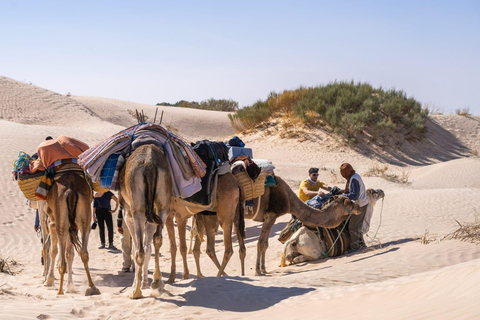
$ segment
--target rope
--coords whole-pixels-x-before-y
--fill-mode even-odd
[[[19,174],[23,171],[23,169],[29,165],[30,156],[24,152],[22,151],[20,151],[18,157],[18,159],[13,162],[13,166],[15,171]]]
[[[384,197],[382,197],[382,205],[380,215],[380,219],[378,227],[373,238],[372,239],[372,243],[376,238],[376,237],[381,225],[382,213],[383,211]]]
[[[345,222],[342,228],[337,237],[328,251],[329,252],[322,251],[322,255],[325,257],[328,257],[328,255],[331,251],[335,245],[337,241],[340,237],[346,226],[352,214],[352,211],[346,207],[343,203],[344,208],[348,211],[349,215],[345,221]],[[317,231],[320,237],[320,232],[319,227],[317,227]]]

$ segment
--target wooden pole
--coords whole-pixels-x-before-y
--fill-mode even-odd
[[[154,118],[153,123],[155,123],[158,110],[158,106],[156,109]]]
[[[159,124],[163,123],[162,122],[163,116],[164,111],[162,110],[161,116]]]

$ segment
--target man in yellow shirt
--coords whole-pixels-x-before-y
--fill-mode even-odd
[[[299,199],[304,202],[312,198],[317,195],[323,196],[324,192],[319,189],[329,191],[333,188],[327,186],[322,182],[318,178],[318,174],[319,168],[309,168],[309,176],[306,180],[302,181],[302,182],[299,188],[298,195]]]

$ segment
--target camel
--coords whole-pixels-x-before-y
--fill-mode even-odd
[[[50,262],[50,247],[49,227],[48,229],[49,221],[48,216],[46,213],[46,201],[42,200],[38,200],[36,201],[29,201],[29,207],[38,210],[41,230],[42,236],[42,255],[44,263],[44,268],[43,275],[46,279],[48,273]]]
[[[281,267],[285,266],[287,260],[291,264],[317,260],[325,257],[324,253],[328,250],[323,240],[319,237],[317,233],[304,226],[295,232],[289,240],[285,242],[282,252],[281,263]],[[382,189],[375,190],[371,188],[366,191],[368,199],[367,216],[370,212],[370,218],[373,212],[374,206],[379,199],[384,197],[384,193]],[[368,232],[368,226],[365,231]],[[346,229],[342,232],[348,232]]]
[[[49,229],[51,238],[50,263],[49,271],[45,284],[47,286],[52,286],[54,282],[54,262],[58,251],[60,254],[58,264],[58,268],[60,275],[60,284],[57,295],[64,295],[63,286],[65,273],[68,269],[67,292],[75,292],[72,277],[72,267],[74,255],[74,249],[76,249],[82,260],[86,273],[88,281],[88,287],[85,293],[86,296],[100,294],[100,292],[94,285],[90,273],[88,265],[89,258],[88,251],[88,242],[90,231],[90,225],[92,217],[91,207],[92,199],[92,191],[87,181],[82,175],[72,171],[68,171],[55,175],[55,180],[47,196],[47,211],[50,221]],[[81,242],[78,236],[78,231],[81,231]]]
[[[348,216],[350,212],[356,215],[360,214],[359,207],[347,198],[343,197],[338,197],[328,206],[326,206],[320,210],[315,209],[302,202],[282,178],[275,175],[276,187],[265,187],[265,192],[261,197],[254,199],[253,213],[244,216],[247,218],[252,218],[257,215],[264,218],[262,227],[257,246],[257,256],[255,270],[255,275],[259,276],[267,273],[265,266],[265,257],[268,246],[268,240],[271,229],[277,218],[285,214],[289,213],[293,214],[302,221],[305,225],[315,227],[333,228],[341,224]]]
[[[162,230],[167,221],[173,189],[170,169],[163,150],[152,144],[148,144],[136,148],[127,159],[120,173],[119,180],[120,187],[119,194],[120,203],[124,209],[126,223],[132,237],[135,251],[134,257],[136,268],[133,290],[129,297],[134,300],[142,297],[141,284],[145,288],[148,284],[148,264],[151,253],[151,243],[153,239],[155,254],[155,268],[151,289],[158,289],[151,295],[161,294],[164,286],[161,277],[159,262],[159,251],[162,244]],[[144,273],[142,283],[142,272]]]
[[[225,275],[224,270],[233,253],[232,238],[232,230],[234,224],[239,244],[239,252],[241,263],[241,271],[243,276],[245,272],[244,263],[246,254],[246,250],[244,242],[245,235],[244,224],[244,191],[232,173],[229,172],[218,177],[217,190],[216,188],[217,200],[216,207],[212,210],[218,214],[214,216],[209,216],[197,215],[196,220],[199,227],[198,233],[203,235],[206,230],[207,238],[207,253],[219,270],[217,276]],[[186,225],[188,218],[204,210],[195,207],[185,206],[180,198],[172,198],[171,210],[175,215],[179,234],[180,252],[181,252],[184,266],[183,279],[189,279],[189,271],[187,262]],[[215,233],[217,229],[217,221],[219,221],[224,233],[224,242],[225,250],[221,266],[215,254]],[[168,282],[173,284],[175,277],[175,256],[176,250],[173,226],[173,217],[170,217],[167,229],[173,229],[169,231],[170,243],[174,245],[171,249],[172,259],[172,268],[170,277]],[[196,241],[193,252],[197,269],[197,278],[204,277],[201,271],[199,262],[201,241]]]

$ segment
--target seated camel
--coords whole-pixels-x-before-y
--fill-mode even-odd
[[[335,239],[331,238],[327,241],[320,236],[321,229],[313,230],[305,226],[303,226],[295,232],[289,240],[285,242],[282,252],[281,261],[281,267],[286,266],[286,261],[292,264],[322,259],[328,256],[334,256],[343,254],[344,249],[348,248],[349,242],[349,236],[342,237],[344,248],[339,250],[332,254],[330,250]],[[365,233],[368,232],[369,220],[368,216],[371,218],[375,204],[379,199],[384,197],[384,192],[380,189],[369,189],[366,191],[369,203],[367,209],[366,220],[367,224],[362,228]],[[343,233],[348,233],[348,229],[344,228]]]

